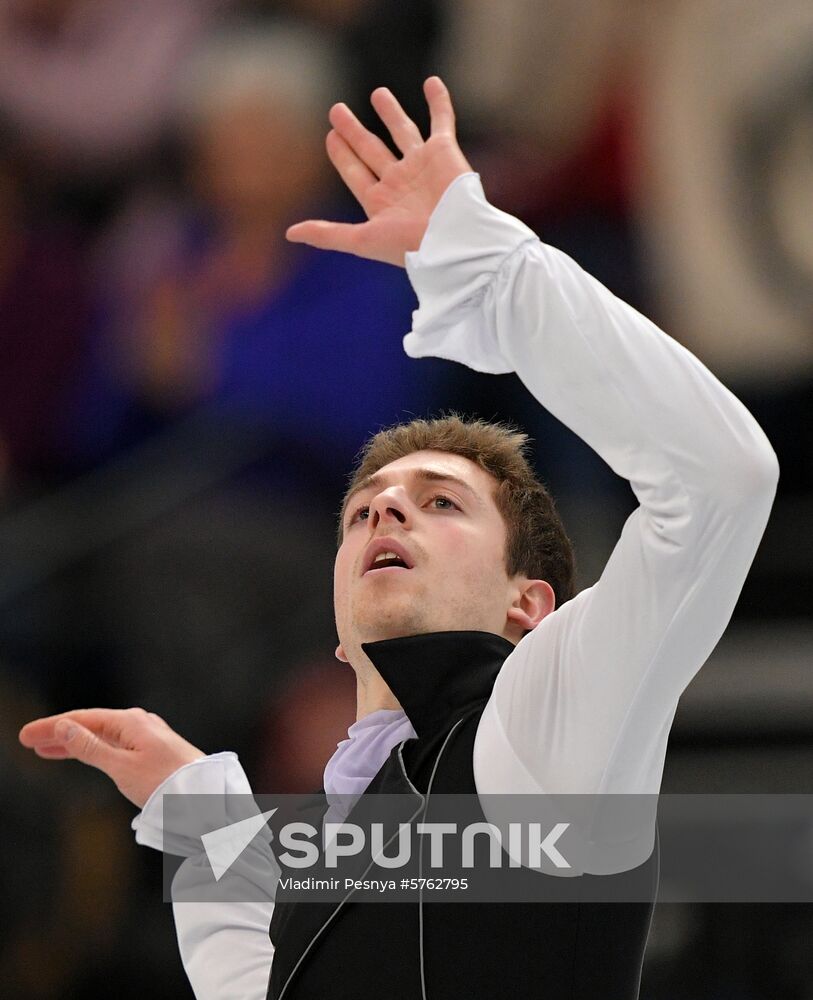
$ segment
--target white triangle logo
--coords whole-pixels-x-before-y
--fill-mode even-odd
[[[255,815],[202,835],[201,839],[210,865],[216,881],[220,880],[255,837],[277,808]]]

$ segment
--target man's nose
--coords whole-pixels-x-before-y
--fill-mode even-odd
[[[384,491],[376,496],[371,502],[370,509],[369,521],[374,531],[382,521],[393,520],[402,525],[406,524],[409,519],[408,503],[402,491],[393,488]]]

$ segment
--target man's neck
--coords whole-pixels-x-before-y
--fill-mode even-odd
[[[361,642],[347,642],[344,652],[347,662],[353,670],[356,678],[356,702],[357,706],[356,717],[357,722],[373,712],[382,709],[401,709],[401,705],[372,662],[362,648]]]
[[[373,668],[362,676],[357,672],[356,677],[357,691],[357,707],[356,722],[375,711],[382,709],[396,710],[402,707],[376,670]]]

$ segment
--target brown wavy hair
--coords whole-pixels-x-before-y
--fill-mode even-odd
[[[575,562],[572,546],[549,492],[536,477],[527,458],[529,437],[510,425],[478,419],[467,419],[454,412],[434,419],[418,419],[381,430],[369,439],[360,452],[343,500],[339,517],[337,543],[342,544],[343,525],[349,498],[365,479],[393,461],[417,451],[436,450],[459,455],[475,463],[495,479],[494,501],[506,524],[507,532],[505,567],[509,577],[521,573],[531,579],[543,579],[550,584],[555,594],[557,607],[575,595]]]

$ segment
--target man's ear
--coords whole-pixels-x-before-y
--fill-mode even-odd
[[[543,580],[519,580],[520,592],[507,612],[507,620],[525,630],[532,630],[544,618],[555,609],[555,596],[551,585]]]
[[[335,655],[338,660],[345,663],[350,663],[344,652],[343,648],[340,643],[335,650]]]

